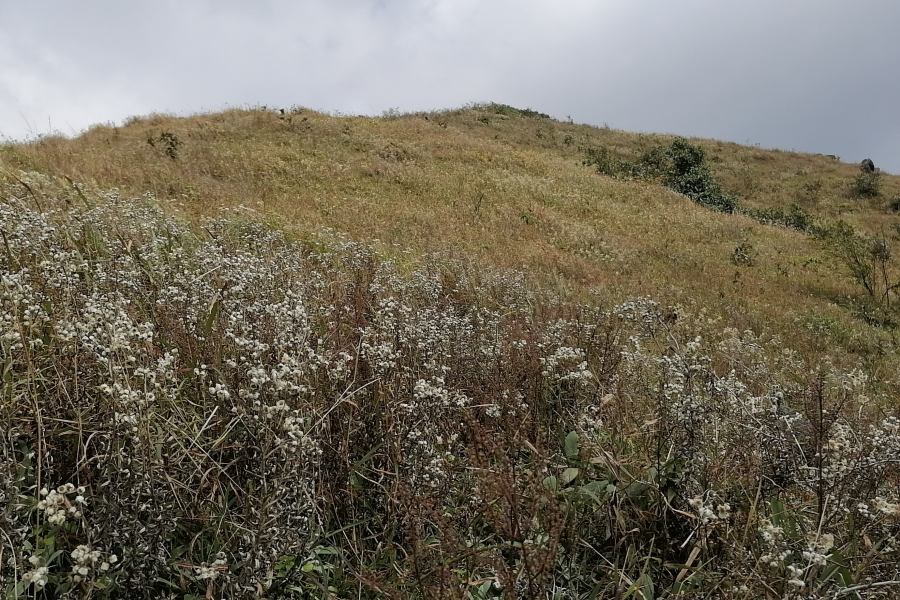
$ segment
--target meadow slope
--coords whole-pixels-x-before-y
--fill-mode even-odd
[[[824,319],[845,333],[835,342],[865,352],[863,338],[880,337],[879,331],[856,332],[857,324],[835,305],[856,291],[842,270],[809,235],[705,209],[655,183],[605,178],[583,164],[586,148],[605,146],[626,155],[672,141],[672,136],[644,135],[556,121],[490,104],[481,108],[380,118],[336,117],[297,108],[284,116],[267,110],[236,111],[185,118],[158,116],[132,119],[122,127],[97,126],[75,140],[50,137],[26,144],[3,147],[5,168],[31,170],[70,178],[99,190],[117,187],[126,195],[152,194],[192,218],[214,215],[223,207],[247,206],[300,237],[326,226],[361,241],[379,240],[385,251],[410,249],[413,257],[433,252],[449,253],[495,267],[523,270],[542,289],[563,299],[582,299],[595,294],[614,302],[647,294],[674,303],[696,303],[727,319],[734,327],[795,332]],[[823,156],[762,149],[715,141],[695,140],[704,147],[715,176],[747,208],[786,208],[794,202],[816,218],[843,219],[864,232],[890,234],[900,218],[886,207],[887,199],[900,194],[900,177],[884,176],[881,198],[860,200],[848,192],[859,167]],[[753,267],[736,267],[732,254],[744,243],[754,252]]]
[[[0,589],[5,598],[283,598],[502,599],[892,597],[900,585],[900,367],[897,357],[895,288],[900,178],[881,173],[879,194],[860,198],[859,167],[830,158],[694,139],[680,147],[705,150],[704,168],[741,207],[735,214],[718,212],[671,190],[671,176],[644,173],[677,139],[566,123],[500,104],[376,118],[332,116],[303,109],[134,118],[121,127],[99,126],[74,139],[50,137],[0,147]],[[603,157],[603,175],[587,157]]]

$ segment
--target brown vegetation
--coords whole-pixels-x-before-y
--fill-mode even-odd
[[[900,578],[900,413],[892,293],[897,271],[888,249],[898,218],[881,204],[900,189],[898,178],[881,175],[881,198],[852,197],[858,167],[819,157],[700,140],[714,177],[748,209],[785,209],[794,201],[822,224],[810,233],[760,223],[746,215],[716,213],[648,179],[607,178],[583,163],[587,148],[605,147],[626,160],[674,139],[562,123],[500,105],[374,119],[327,116],[309,111],[238,111],[180,119],[156,116],[92,130],[76,139],[47,138],[0,148],[2,175],[0,274],[0,586],[9,597],[331,598],[675,598],[892,597]]]

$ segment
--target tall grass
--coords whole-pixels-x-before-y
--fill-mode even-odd
[[[697,302],[740,329],[766,327],[787,332],[797,319],[834,314],[834,305],[856,292],[838,265],[808,235],[759,224],[749,217],[802,229],[804,221],[845,219],[857,232],[886,236],[900,217],[880,206],[881,201],[848,197],[848,187],[859,167],[822,156],[776,151],[706,140],[690,140],[703,149],[710,175],[745,209],[746,215],[719,215],[651,182],[607,178],[584,166],[584,148],[607,148],[618,161],[639,162],[655,169],[662,158],[653,148],[672,145],[674,137],[637,134],[558,121],[496,104],[465,109],[378,118],[335,117],[300,108],[281,114],[259,110],[238,110],[180,118],[157,115],[131,119],[123,126],[98,126],[74,139],[47,137],[27,143],[0,145],[1,172],[33,171],[83,182],[92,189],[119,188],[125,196],[140,196],[149,190],[196,220],[243,203],[279,220],[301,236],[327,226],[360,241],[381,240],[385,248],[410,248],[412,257],[431,252],[452,252],[494,268],[523,270],[535,285],[574,301],[587,301],[598,288],[610,304],[645,295],[680,303]],[[885,331],[856,322],[845,310],[842,320],[867,347],[888,337]],[[747,242],[759,251],[752,268],[741,269],[738,277],[731,259],[734,248]],[[883,196],[888,199],[900,192],[900,177],[882,174]],[[819,342],[808,335],[795,340],[799,350],[810,352]],[[843,347],[827,353],[855,352],[855,348]]]
[[[777,336],[728,328],[702,308],[667,306],[645,297],[614,306],[560,303],[533,290],[524,275],[437,255],[408,273],[370,248],[328,232],[293,241],[243,208],[193,227],[163,212],[153,198],[123,200],[115,191],[97,196],[33,173],[21,173],[0,204],[0,372],[0,584],[7,598],[660,598],[889,597],[898,591],[900,539],[900,422],[894,389],[849,364],[806,359]]]

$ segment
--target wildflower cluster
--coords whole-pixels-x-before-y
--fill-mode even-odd
[[[436,255],[409,269],[329,231],[300,242],[258,222],[247,209],[193,227],[165,214],[154,199],[122,200],[115,191],[89,197],[86,208],[68,208],[59,183],[23,172],[0,204],[0,365],[3,377],[0,417],[0,527],[3,543],[0,584],[12,598],[30,589],[48,597],[319,597],[327,591],[333,597],[612,597],[625,580],[637,587],[754,597],[816,589],[822,592],[895,577],[900,533],[900,421],[885,387],[853,364],[806,360],[769,333],[730,329],[698,308],[668,307],[646,298],[611,307],[563,305],[534,292],[520,273],[496,272]],[[46,211],[34,209],[31,194],[41,194]]]
[[[104,573],[110,570],[111,566],[118,562],[118,557],[114,554],[109,555],[106,560],[103,560],[101,552],[86,545],[79,545],[71,552],[71,556],[73,564],[71,576],[74,583],[79,583],[90,577],[97,572]]]
[[[43,564],[41,558],[35,554],[29,557],[27,563],[33,568],[23,574],[21,580],[25,587],[29,586],[33,584],[37,592],[47,585],[48,580],[49,568]]]
[[[61,525],[68,519],[76,520],[82,517],[81,507],[85,505],[86,501],[83,495],[86,490],[83,486],[76,487],[71,484],[65,484],[52,491],[44,488],[39,492],[43,499],[38,502],[37,508],[43,512],[48,522],[53,525]],[[68,496],[74,493],[78,494],[72,501]]]

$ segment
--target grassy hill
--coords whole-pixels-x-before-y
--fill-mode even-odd
[[[900,176],[860,175],[859,166],[832,158],[692,139],[683,147],[703,149],[703,173],[738,209],[722,213],[672,190],[673,136],[636,134],[553,120],[535,112],[491,103],[458,110],[371,118],[331,116],[303,109],[235,111],[181,118],[156,115],[92,129],[75,139],[50,137],[0,147],[3,242],[2,330],[4,449],[0,486],[11,563],[0,568],[7,593],[79,597],[367,597],[420,598],[781,597],[820,593],[888,598],[895,572],[900,521],[896,308],[891,304],[899,270],[890,248],[900,234]]]
[[[282,115],[264,111],[232,111],[183,119],[161,116],[132,119],[122,127],[96,126],[78,139],[46,138],[30,144],[5,147],[2,156],[7,169],[24,169],[65,176],[96,189],[117,187],[126,195],[154,194],[192,218],[214,215],[223,207],[247,206],[300,237],[325,226],[362,241],[379,240],[385,252],[400,255],[394,248],[411,249],[413,256],[446,251],[493,267],[523,270],[542,289],[566,299],[583,299],[593,292],[614,301],[647,294],[674,303],[696,302],[724,317],[736,327],[758,329],[771,324],[777,332],[801,328],[807,320],[836,319],[842,329],[857,326],[834,306],[855,289],[811,236],[787,229],[761,225],[748,217],[716,214],[657,184],[604,177],[584,165],[585,149],[606,146],[622,156],[634,156],[651,147],[672,142],[672,137],[635,134],[551,120],[496,104],[473,109],[382,118],[335,117],[301,109]],[[886,208],[887,200],[900,194],[900,177],[884,176],[881,198],[860,200],[849,192],[859,167],[824,156],[783,152],[698,139],[720,184],[748,208],[784,208],[795,203],[815,218],[843,219],[864,232],[891,234],[900,217]],[[735,266],[733,254],[742,243],[754,255],[753,268]],[[858,336],[881,337],[867,329]]]

